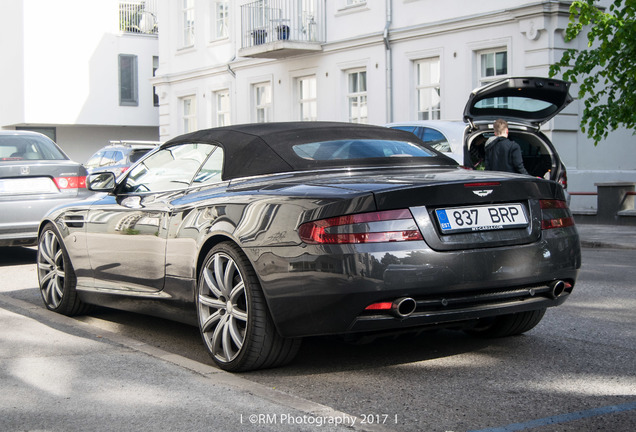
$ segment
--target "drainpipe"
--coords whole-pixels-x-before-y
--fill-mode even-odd
[[[386,64],[386,110],[387,108],[386,122],[390,124],[393,120],[393,96],[392,77],[393,73],[392,60],[392,52],[389,39],[389,31],[392,21],[392,0],[386,0],[386,24],[384,29],[383,38],[385,46],[386,58],[385,62]]]
[[[234,55],[231,60],[227,63],[227,69],[228,73],[230,73],[233,78],[236,78],[236,73],[232,70],[231,65],[232,61],[233,63],[236,58],[236,55]]]

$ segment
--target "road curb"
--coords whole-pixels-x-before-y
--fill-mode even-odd
[[[611,249],[632,250],[636,250],[636,245],[628,244],[613,242],[609,242],[589,240],[581,240],[580,243],[582,248],[606,248]]]

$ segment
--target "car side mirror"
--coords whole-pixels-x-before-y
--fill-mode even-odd
[[[97,173],[88,175],[86,183],[89,190],[97,192],[111,192],[115,189],[116,183],[116,179],[114,173],[110,172],[101,172]]]

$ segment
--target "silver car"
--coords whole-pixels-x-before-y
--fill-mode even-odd
[[[38,228],[41,219],[53,207],[74,202],[91,194],[86,188],[86,170],[81,164],[74,162],[50,139],[42,134],[26,131],[0,131],[0,246],[31,246],[37,244]]]

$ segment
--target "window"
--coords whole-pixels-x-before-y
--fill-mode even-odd
[[[0,162],[4,160],[12,161],[15,160],[64,160],[68,158],[55,145],[51,140],[46,137],[37,135],[33,136],[17,135],[4,135],[0,137]]]
[[[410,142],[389,140],[371,139],[346,139],[344,140],[338,140],[306,143],[294,145],[292,148],[296,155],[304,159],[321,161],[334,160],[346,160],[376,158],[389,158],[398,157],[402,158],[429,157],[436,156],[433,152],[425,148]]]
[[[195,184],[206,184],[221,181],[224,153],[222,147],[215,147],[202,167],[195,177],[193,183]]]
[[[504,48],[498,50],[485,51],[478,53],[479,63],[479,69],[480,73],[479,80],[480,85],[483,85],[493,81],[508,76],[508,65],[507,52]]]
[[[367,95],[366,70],[361,70],[347,73],[348,85],[348,92],[347,97],[349,122],[356,123],[367,123],[368,118],[367,101]]]
[[[152,77],[156,76],[156,72],[159,66],[159,59],[157,56],[153,56],[153,60]],[[153,86],[153,106],[158,107],[159,105],[159,97],[157,93],[156,88],[157,87]]]
[[[214,166],[219,165],[208,166],[205,174],[200,168],[210,154],[217,150],[218,146],[200,143],[198,144],[183,144],[164,148],[151,155],[141,163],[133,168],[127,178],[124,190],[129,193],[142,192],[158,192],[185,188],[194,182],[204,183],[213,170]],[[218,167],[218,177],[220,177],[220,167]]]
[[[253,85],[254,109],[255,109],[254,116],[254,121],[258,123],[262,123],[271,121],[271,84],[268,82]]]
[[[440,77],[440,59],[437,57],[416,62],[416,69],[417,81],[416,85],[417,101],[417,115],[418,120],[432,120],[441,118]]]
[[[138,106],[138,88],[137,65],[137,56],[131,55],[119,54],[119,102],[121,106]]]
[[[507,76],[508,72],[508,68],[507,51],[504,49],[496,49],[498,50],[483,51],[478,54],[480,70],[479,84],[484,85]],[[500,97],[498,98],[490,98],[482,104],[482,108],[506,108],[508,105],[508,97]]]
[[[182,111],[182,119],[183,133],[193,132],[197,130],[196,107],[196,100],[194,96],[189,96],[181,99]]]
[[[229,9],[230,6],[229,1],[225,0],[226,1],[213,1],[212,7],[213,9],[213,39],[220,39],[228,37]]]
[[[297,79],[297,87],[298,101],[300,120],[303,121],[313,121],[317,120],[317,97],[316,76],[309,76],[307,77],[302,77]]]
[[[194,46],[195,40],[195,21],[194,0],[182,0],[182,8],[181,12],[182,20],[182,47],[189,47]]]
[[[230,125],[231,123],[230,111],[231,107],[230,102],[230,94],[229,90],[222,90],[214,93],[215,108],[216,116],[216,126],[220,127]]]
[[[392,128],[406,131],[412,133],[435,149],[441,152],[451,152],[452,150],[448,141],[442,133],[434,129],[426,127],[410,126],[392,126]]]

